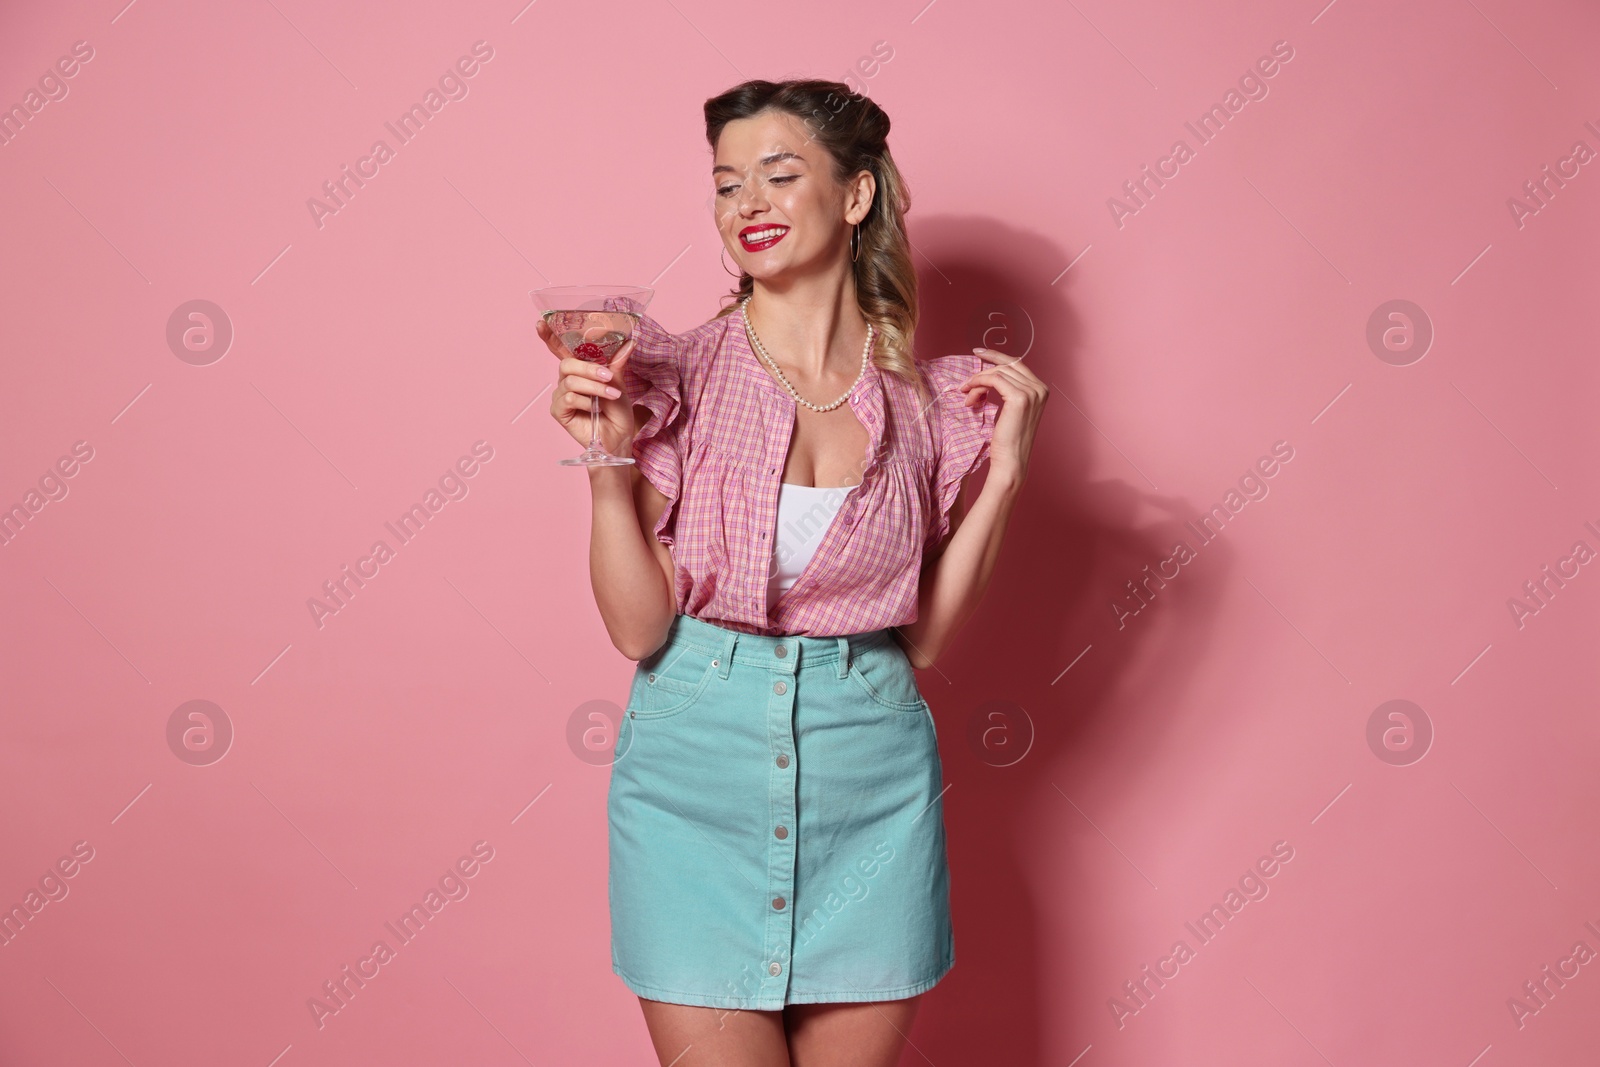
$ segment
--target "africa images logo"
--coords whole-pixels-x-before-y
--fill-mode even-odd
[[[393,122],[385,122],[384,126],[395,139],[395,147],[381,137],[373,143],[368,154],[357,159],[353,171],[349,164],[343,164],[338,179],[324,181],[322,188],[325,199],[310,196],[305,203],[318,230],[325,228],[325,217],[338,214],[364,185],[379,174],[381,167],[396,158],[398,146],[409,144],[449,102],[465,99],[470,90],[467,80],[475,76],[494,56],[494,49],[484,40],[473,43],[471,56],[462,56],[438,78],[437,87],[428,87],[420,102],[415,102]]]

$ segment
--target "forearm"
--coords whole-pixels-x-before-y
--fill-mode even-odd
[[[919,617],[915,623],[897,628],[912,664],[919,669],[931,666],[950,644],[980,602],[994,570],[1008,523],[1024,482],[1021,475],[991,470],[979,495],[947,543],[942,554],[924,569],[919,588]]]
[[[634,466],[590,467],[592,510],[589,568],[596,603],[613,645],[630,659],[640,660],[661,646],[672,621],[676,605],[661,564],[647,540],[641,525],[633,488]]]

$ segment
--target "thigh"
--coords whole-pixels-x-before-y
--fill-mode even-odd
[[[789,1067],[782,1012],[696,1006],[662,1002],[640,997],[640,1003],[659,1063],[666,1067]]]
[[[897,1000],[870,1002],[790,1005],[784,1010],[792,1067],[896,1067],[921,999],[919,995]]]

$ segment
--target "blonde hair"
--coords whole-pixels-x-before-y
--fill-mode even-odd
[[[917,282],[903,218],[910,207],[910,192],[886,145],[891,119],[874,101],[838,82],[808,79],[777,82],[750,79],[705,102],[706,136],[713,150],[726,123],[772,109],[790,114],[804,121],[811,137],[832,156],[834,181],[844,183],[864,169],[873,175],[877,188],[867,215],[858,223],[859,249],[854,264],[857,303],[877,334],[872,361],[878,368],[911,383],[926,402],[925,382],[914,357],[914,338],[918,314]],[[742,273],[737,287],[726,296],[731,301],[716,314],[718,318],[734,313],[743,299],[753,293],[754,278]]]

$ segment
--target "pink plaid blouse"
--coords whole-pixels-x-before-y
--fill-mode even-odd
[[[636,433],[632,451],[642,473],[669,501],[653,532],[660,542],[674,546],[676,611],[737,631],[766,635],[840,636],[911,623],[918,618],[918,582],[922,559],[949,531],[949,512],[964,478],[988,453],[999,406],[991,390],[975,410],[966,407],[957,385],[989,364],[970,352],[918,361],[931,386],[926,409],[911,385],[871,364],[847,401],[871,437],[858,487],[849,493],[802,574],[767,612],[767,582],[772,573],[778,494],[798,406],[753,352],[737,311],[675,336],[641,311],[635,348],[624,365],[621,386],[627,399],[652,413]]]

